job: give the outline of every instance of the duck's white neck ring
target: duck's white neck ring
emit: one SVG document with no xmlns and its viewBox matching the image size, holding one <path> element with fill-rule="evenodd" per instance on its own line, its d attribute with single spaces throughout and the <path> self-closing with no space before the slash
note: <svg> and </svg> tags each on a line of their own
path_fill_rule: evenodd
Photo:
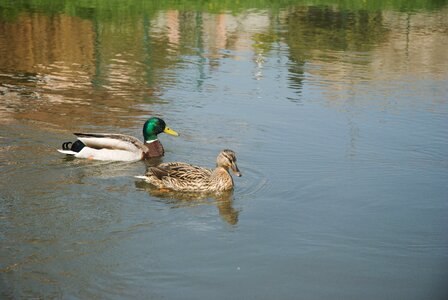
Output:
<svg viewBox="0 0 448 300">
<path fill-rule="evenodd" d="M 148 144 L 152 143 L 159 140 L 157 139 L 153 139 L 155 140 L 150 140 L 144 141 Z"/>
</svg>

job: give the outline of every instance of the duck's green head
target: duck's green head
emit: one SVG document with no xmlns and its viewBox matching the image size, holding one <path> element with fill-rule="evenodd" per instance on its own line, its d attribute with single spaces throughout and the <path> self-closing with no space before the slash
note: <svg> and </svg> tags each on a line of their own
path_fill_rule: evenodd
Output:
<svg viewBox="0 0 448 300">
<path fill-rule="evenodd" d="M 143 134 L 145 142 L 150 142 L 157 139 L 157 135 L 163 132 L 174 136 L 178 136 L 179 134 L 175 131 L 166 126 L 166 123 L 161 119 L 156 117 L 152 117 L 146 121 L 143 127 Z"/>
</svg>

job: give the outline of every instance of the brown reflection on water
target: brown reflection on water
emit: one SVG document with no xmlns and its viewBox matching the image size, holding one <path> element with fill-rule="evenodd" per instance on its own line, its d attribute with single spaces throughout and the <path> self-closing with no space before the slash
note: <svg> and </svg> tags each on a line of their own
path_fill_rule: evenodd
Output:
<svg viewBox="0 0 448 300">
<path fill-rule="evenodd" d="M 182 65 L 179 55 L 198 55 L 204 59 L 200 64 L 209 65 L 210 70 L 218 70 L 223 49 L 251 50 L 251 36 L 256 32 L 262 32 L 270 24 L 266 15 L 249 13 L 236 16 L 224 13 L 218 15 L 195 12 L 181 12 L 173 10 L 159 13 L 150 19 L 145 16 L 137 20 L 130 20 L 126 23 L 100 22 L 95 19 L 89 20 L 63 14 L 49 15 L 38 13 L 23 13 L 13 21 L 0 21 L 0 81 L 0 107 L 1 123 L 9 122 L 14 119 L 35 121 L 72 131 L 81 125 L 94 126 L 111 126 L 128 127 L 134 125 L 136 121 L 133 117 L 152 114 L 147 107 L 143 108 L 137 104 L 159 102 L 160 88 L 176 84 L 174 69 Z M 201 70 L 200 79 L 205 79 Z"/>
<path fill-rule="evenodd" d="M 287 29 L 283 37 L 289 47 L 289 58 L 292 63 L 289 68 L 291 87 L 299 91 L 303 88 L 305 73 L 309 74 L 307 83 L 318 87 L 325 95 L 331 106 L 338 106 L 345 103 L 356 93 L 363 93 L 363 84 L 367 82 L 371 85 L 377 85 L 380 91 L 386 81 L 388 87 L 399 81 L 409 82 L 427 77 L 442 80 L 446 77 L 448 54 L 445 50 L 448 46 L 448 20 L 442 17 L 448 13 L 446 8 L 438 14 L 419 13 L 375 12 L 358 11 L 351 12 L 343 11 L 333 8 L 299 7 L 283 12 L 281 21 Z M 364 105 L 373 102 L 384 107 L 390 106 L 389 100 L 366 97 Z M 357 105 L 363 105 L 358 98 Z"/>
<path fill-rule="evenodd" d="M 418 14 L 387 12 L 384 13 L 384 23 L 390 30 L 387 42 L 381 44 L 372 51 L 371 78 L 380 78 L 383 80 L 391 80 L 394 75 L 405 76 L 411 74 L 415 76 L 423 77 L 430 76 L 440 80 L 446 79 L 447 70 L 446 65 L 448 61 L 448 51 L 446 51 L 448 44 L 448 18 L 444 17 L 448 15 L 448 9 L 444 9 L 438 16 L 433 16 L 423 13 Z M 382 71 L 386 68 L 387 72 Z"/>
<path fill-rule="evenodd" d="M 8 122 L 14 119 L 28 120 L 57 125 L 67 129 L 78 128 L 81 123 L 91 126 L 112 126 L 127 127 L 132 125 L 137 121 L 128 116 L 139 116 L 151 114 L 148 110 L 143 111 L 135 106 L 143 98 L 150 102 L 156 97 L 153 85 L 148 83 L 147 71 L 153 68 L 143 63 L 146 49 L 143 44 L 144 29 L 142 24 L 133 26 L 117 26 L 113 24 L 101 24 L 97 22 L 63 14 L 50 16 L 38 13 L 24 13 L 12 22 L 0 21 L 0 84 L 0 110 L 1 122 Z M 160 46 L 155 48 L 164 51 L 165 47 Z M 167 62 L 162 59 L 153 61 Z"/>
<path fill-rule="evenodd" d="M 199 72 L 193 72 L 187 82 L 201 82 L 207 79 L 206 72 L 219 72 L 224 58 L 236 60 L 251 60 L 254 67 L 250 76 L 257 80 L 264 80 L 264 66 L 274 51 L 284 51 L 289 60 L 288 67 L 289 88 L 300 93 L 306 72 L 311 83 L 321 86 L 330 101 L 347 98 L 345 94 L 336 91 L 352 91 L 363 82 L 381 79 L 386 80 L 409 74 L 430 74 L 444 78 L 447 58 L 447 21 L 440 16 L 446 15 L 446 9 L 436 16 L 423 13 L 408 14 L 387 12 L 343 11 L 333 8 L 292 6 L 279 12 L 261 11 L 247 11 L 239 14 L 198 12 L 170 10 L 156 12 L 150 16 L 144 14 L 135 19 L 100 21 L 95 18 L 87 19 L 64 14 L 22 13 L 13 21 L 0 20 L 0 122 L 8 122 L 14 119 L 35 121 L 71 130 L 84 126 L 107 126 L 130 127 L 141 121 L 134 118 L 153 114 L 148 105 L 143 108 L 140 104 L 167 103 L 161 100 L 164 88 L 179 84 L 177 72 L 188 64 L 197 64 Z M 280 44 L 287 45 L 281 50 L 273 46 Z"/>
<path fill-rule="evenodd" d="M 47 67 L 58 61 L 63 61 L 67 65 L 91 62 L 93 58 L 94 48 L 93 42 L 94 38 L 94 33 L 92 29 L 92 22 L 89 20 L 84 20 L 77 17 L 69 16 L 63 14 L 50 17 L 46 15 L 31 13 L 23 13 L 13 22 L 0 21 L 0 44 L 7 45 L 7 48 L 3 48 L 0 57 L 0 64 L 3 70 L 9 70 L 15 72 L 32 73 L 45 72 Z M 93 73 L 93 65 L 84 65 L 85 74 Z"/>
<path fill-rule="evenodd" d="M 105 48 L 116 52 L 100 51 L 99 44 L 107 44 L 116 39 L 113 28 L 103 33 L 94 22 L 63 14 L 50 16 L 37 13 L 24 13 L 13 22 L 0 22 L 0 45 L 2 45 L 0 59 L 1 68 L 0 109 L 1 122 L 8 122 L 13 119 L 37 121 L 41 124 L 55 124 L 68 130 L 78 128 L 80 123 L 95 126 L 103 126 L 112 125 L 122 127 L 130 126 L 136 121 L 128 116 L 142 116 L 142 111 L 133 107 L 136 101 L 129 91 L 137 90 L 146 95 L 152 95 L 154 90 L 136 87 L 132 80 L 140 77 L 132 72 L 140 70 L 126 64 L 129 58 L 115 51 L 121 51 L 115 45 Z M 99 77 L 102 84 L 96 84 L 95 79 Z M 102 64 L 107 65 L 104 69 Z"/>
<path fill-rule="evenodd" d="M 289 58 L 292 63 L 289 69 L 291 86 L 298 91 L 302 90 L 305 73 L 310 74 L 319 79 L 317 84 L 330 90 L 346 89 L 346 79 L 353 74 L 358 74 L 359 82 L 363 80 L 363 73 L 370 60 L 362 56 L 373 49 L 388 38 L 388 29 L 383 26 L 382 12 L 370 13 L 363 11 L 357 11 L 349 12 L 330 7 L 324 8 L 310 6 L 312 7 L 303 7 L 293 8 L 282 14 L 282 22 L 286 28 L 284 38 L 289 47 Z"/>
</svg>

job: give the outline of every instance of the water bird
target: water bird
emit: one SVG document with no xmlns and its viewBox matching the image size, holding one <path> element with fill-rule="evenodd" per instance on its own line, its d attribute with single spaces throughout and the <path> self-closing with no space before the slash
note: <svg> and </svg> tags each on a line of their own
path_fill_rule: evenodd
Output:
<svg viewBox="0 0 448 300">
<path fill-rule="evenodd" d="M 61 153 L 74 156 L 78 158 L 83 158 L 97 160 L 124 161 L 134 161 L 147 158 L 160 157 L 164 155 L 164 149 L 161 143 L 158 139 L 158 134 L 165 133 L 175 136 L 179 135 L 177 132 L 167 127 L 165 121 L 156 117 L 151 117 L 144 123 L 143 130 L 144 142 L 132 136 L 121 134 L 93 133 L 74 133 L 78 138 L 75 142 L 66 142 L 62 144 L 62 149 L 57 149 Z"/>
<path fill-rule="evenodd" d="M 233 189 L 234 183 L 229 171 L 230 168 L 237 177 L 242 176 L 236 163 L 236 156 L 234 151 L 226 149 L 221 151 L 217 157 L 215 169 L 210 169 L 197 166 L 182 162 L 172 162 L 159 164 L 158 166 L 150 167 L 144 176 L 134 176 L 146 181 L 156 187 L 163 190 L 165 189 L 170 190 L 188 192 L 218 192 L 227 191 Z"/>
</svg>

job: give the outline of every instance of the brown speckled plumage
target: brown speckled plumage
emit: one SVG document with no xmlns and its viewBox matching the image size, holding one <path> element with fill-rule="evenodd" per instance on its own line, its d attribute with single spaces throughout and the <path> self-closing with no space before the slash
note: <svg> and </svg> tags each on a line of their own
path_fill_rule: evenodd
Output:
<svg viewBox="0 0 448 300">
<path fill-rule="evenodd" d="M 213 170 L 204 168 L 181 162 L 163 163 L 155 167 L 150 167 L 144 178 L 146 181 L 159 188 L 164 188 L 177 191 L 200 192 L 213 192 L 229 190 L 233 188 L 233 180 L 229 172 L 229 167 L 237 176 L 241 176 L 237 166 L 235 153 L 231 150 L 226 149 L 220 152 L 217 158 L 217 167 Z"/>
</svg>

